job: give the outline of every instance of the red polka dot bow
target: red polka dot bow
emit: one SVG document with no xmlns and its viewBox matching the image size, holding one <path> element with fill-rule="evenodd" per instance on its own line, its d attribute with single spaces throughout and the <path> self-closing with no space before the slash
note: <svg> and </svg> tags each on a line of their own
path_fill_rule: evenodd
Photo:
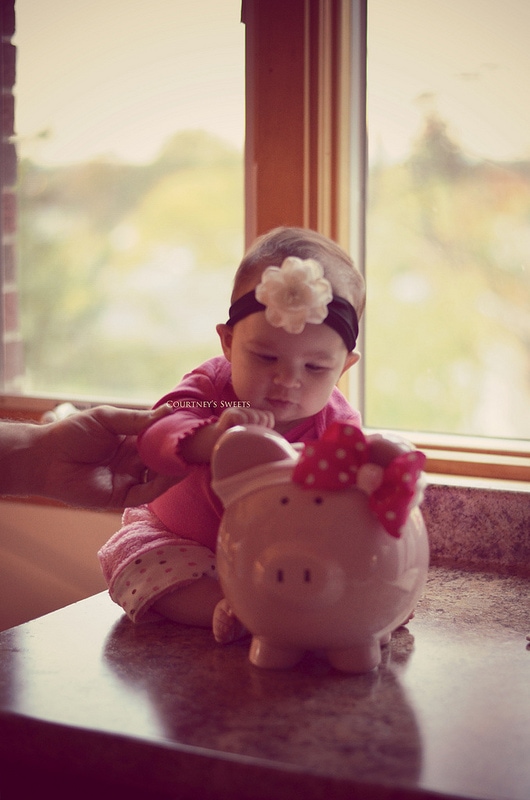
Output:
<svg viewBox="0 0 530 800">
<path fill-rule="evenodd" d="M 292 479 L 306 488 L 336 490 L 355 486 L 368 494 L 370 508 L 390 535 L 398 538 L 413 504 L 421 502 L 421 475 L 426 459 L 424 454 L 417 450 L 399 453 L 385 468 L 371 460 L 370 444 L 361 430 L 350 424 L 334 422 L 319 440 L 306 446 L 299 461 L 294 470 Z"/>
</svg>

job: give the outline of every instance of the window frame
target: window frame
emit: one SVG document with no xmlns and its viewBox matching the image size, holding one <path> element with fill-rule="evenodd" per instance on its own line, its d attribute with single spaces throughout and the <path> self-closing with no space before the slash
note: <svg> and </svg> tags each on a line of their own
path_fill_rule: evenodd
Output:
<svg viewBox="0 0 530 800">
<path fill-rule="evenodd" d="M 245 243 L 249 244 L 258 235 L 278 225 L 294 225 L 313 228 L 334 239 L 351 252 L 357 264 L 364 268 L 364 226 L 366 183 L 366 38 L 367 0 L 242 0 L 242 20 L 246 29 Z M 456 476 L 523 481 L 530 481 L 530 442 L 399 431 L 428 454 L 427 472 Z M 36 397 L 0 394 L 0 416 L 7 418 L 39 420 L 44 412 L 67 400 L 82 408 L 111 400 L 48 396 Z M 363 410 L 364 380 L 362 362 L 354 370 L 355 381 L 343 385 L 354 405 Z M 6 214 L 5 180 L 2 173 L 2 220 Z M 2 18 L 2 49 L 7 42 L 4 14 Z"/>
</svg>

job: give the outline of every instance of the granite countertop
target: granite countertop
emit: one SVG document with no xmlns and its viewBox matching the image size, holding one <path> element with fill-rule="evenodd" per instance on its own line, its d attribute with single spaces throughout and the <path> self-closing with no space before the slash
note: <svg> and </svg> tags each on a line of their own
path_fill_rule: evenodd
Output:
<svg viewBox="0 0 530 800">
<path fill-rule="evenodd" d="M 494 800 L 528 800 L 530 793 L 530 653 L 526 636 L 530 631 L 530 602 L 527 577 L 433 566 L 414 620 L 395 633 L 376 672 L 359 676 L 342 675 L 314 656 L 307 656 L 295 669 L 284 672 L 258 670 L 247 661 L 248 640 L 224 647 L 214 644 L 210 632 L 161 622 L 134 627 L 104 593 L 0 634 L 0 731 L 5 759 L 19 768 L 27 763 L 71 774 L 80 783 L 93 776 L 150 797 L 207 798 L 311 798 L 381 800 L 442 796 Z"/>
</svg>

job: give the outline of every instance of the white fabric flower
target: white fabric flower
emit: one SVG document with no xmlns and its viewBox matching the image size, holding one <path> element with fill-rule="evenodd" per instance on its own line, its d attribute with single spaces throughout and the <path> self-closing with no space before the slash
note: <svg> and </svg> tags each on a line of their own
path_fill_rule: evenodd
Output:
<svg viewBox="0 0 530 800">
<path fill-rule="evenodd" d="M 285 259 L 280 267 L 270 266 L 263 271 L 261 282 L 256 288 L 255 293 L 256 299 L 266 307 L 265 315 L 268 322 L 274 327 L 281 327 L 290 333 L 301 333 L 307 323 L 319 324 L 327 317 L 328 311 L 327 305 L 333 298 L 330 282 L 325 278 L 321 265 L 314 259 L 302 259 L 293 256 Z"/>
</svg>

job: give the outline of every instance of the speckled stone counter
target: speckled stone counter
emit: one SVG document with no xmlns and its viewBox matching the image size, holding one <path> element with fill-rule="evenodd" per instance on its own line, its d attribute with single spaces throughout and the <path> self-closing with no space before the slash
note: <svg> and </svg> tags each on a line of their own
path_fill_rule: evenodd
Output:
<svg viewBox="0 0 530 800">
<path fill-rule="evenodd" d="M 530 484 L 525 483 L 455 478 L 451 480 L 446 476 L 430 476 L 430 483 L 427 488 L 422 510 L 429 536 L 432 563 L 456 564 L 472 568 L 530 576 Z"/>
<path fill-rule="evenodd" d="M 223 798 L 361 800 L 450 797 L 498 800 L 529 800 L 530 792 L 530 654 L 525 636 L 530 632 L 529 580 L 520 576 L 461 571 L 434 566 L 414 620 L 395 634 L 376 673 L 359 676 L 339 674 L 312 655 L 288 672 L 259 671 L 247 661 L 248 641 L 224 647 L 215 644 L 209 632 L 162 622 L 133 628 L 105 593 L 0 634 L 0 795 L 2 799 L 44 795 L 50 785 L 57 796 L 135 798 Z"/>
</svg>

